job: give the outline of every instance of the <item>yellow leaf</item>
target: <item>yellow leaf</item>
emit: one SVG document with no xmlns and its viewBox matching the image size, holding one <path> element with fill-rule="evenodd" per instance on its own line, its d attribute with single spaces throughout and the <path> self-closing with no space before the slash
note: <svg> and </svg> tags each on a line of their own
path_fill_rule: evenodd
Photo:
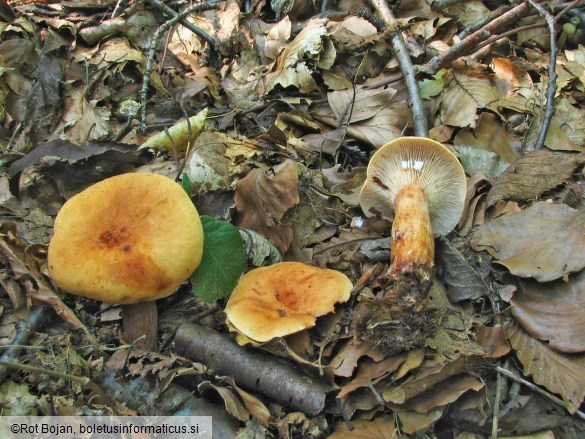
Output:
<svg viewBox="0 0 585 439">
<path fill-rule="evenodd" d="M 154 148 L 165 149 L 171 151 L 183 152 L 187 150 L 190 139 L 191 146 L 204 129 L 208 110 L 206 107 L 196 115 L 171 127 L 167 130 L 162 131 L 152 136 L 143 144 L 139 147 L 139 151 L 146 148 Z M 190 127 L 191 136 L 189 136 L 189 125 Z"/>
</svg>

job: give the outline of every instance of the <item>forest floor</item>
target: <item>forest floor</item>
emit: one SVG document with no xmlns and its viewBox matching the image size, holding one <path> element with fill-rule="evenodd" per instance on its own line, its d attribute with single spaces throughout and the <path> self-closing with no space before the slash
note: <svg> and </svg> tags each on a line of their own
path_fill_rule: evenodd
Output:
<svg viewBox="0 0 585 439">
<path fill-rule="evenodd" d="M 184 0 L 27 2 L 0 0 L 0 286 L 0 405 L 3 415 L 171 415 L 188 405 L 187 413 L 214 415 L 214 438 L 362 438 L 423 437 L 468 439 L 493 437 L 582 438 L 585 434 L 585 287 L 585 2 L 477 0 L 336 1 L 282 0 L 217 1 L 194 6 Z M 175 294 L 157 301 L 158 318 L 124 325 L 122 307 L 68 294 L 51 278 L 46 257 L 55 218 L 65 201 L 102 179 L 135 171 L 161 174 L 177 180 L 190 195 L 202 219 L 205 244 L 202 265 Z M 367 180 L 387 189 L 377 177 L 367 179 L 367 169 L 372 154 L 391 141 L 410 136 L 426 137 L 445 145 L 458 159 L 466 173 L 465 205 L 453 232 L 437 238 L 430 283 L 402 283 L 389 274 L 393 215 L 363 211 L 359 192 Z M 327 299 L 325 284 L 318 283 L 318 296 L 304 296 L 264 326 L 276 327 L 292 308 L 311 317 L 295 332 L 259 342 L 226 318 L 225 307 L 240 275 L 284 260 L 334 270 L 354 284 L 348 296 Z M 136 340 L 125 332 L 142 323 L 154 331 L 154 340 Z M 246 308 L 246 318 L 266 322 L 266 309 Z M 284 274 L 284 291 L 294 291 L 301 275 Z M 309 308 L 324 299 L 338 304 L 324 306 L 318 313 Z M 165 229 L 177 232 L 177 224 L 167 223 Z"/>
</svg>

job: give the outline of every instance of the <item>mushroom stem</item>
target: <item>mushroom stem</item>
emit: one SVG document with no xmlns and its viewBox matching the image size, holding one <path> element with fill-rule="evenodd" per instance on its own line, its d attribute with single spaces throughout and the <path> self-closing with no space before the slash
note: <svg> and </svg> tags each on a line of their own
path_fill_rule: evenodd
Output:
<svg viewBox="0 0 585 439">
<path fill-rule="evenodd" d="M 433 233 L 429 213 L 429 205 L 427 196 L 423 188 L 417 184 L 410 184 L 403 187 L 398 193 L 395 199 L 395 216 L 392 227 L 391 257 L 392 261 L 389 273 L 392 277 L 397 278 L 409 273 L 419 273 L 424 276 L 428 275 L 433 264 L 435 250 Z"/>
<path fill-rule="evenodd" d="M 121 310 L 123 329 L 122 337 L 126 343 L 134 343 L 142 349 L 150 351 L 157 351 L 158 321 L 158 313 L 156 301 L 148 301 L 134 304 L 122 305 Z"/>
</svg>

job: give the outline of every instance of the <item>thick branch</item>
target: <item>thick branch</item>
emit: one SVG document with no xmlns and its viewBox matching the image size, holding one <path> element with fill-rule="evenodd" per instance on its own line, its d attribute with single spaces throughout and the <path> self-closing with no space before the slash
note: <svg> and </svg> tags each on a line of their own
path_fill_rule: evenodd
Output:
<svg viewBox="0 0 585 439">
<path fill-rule="evenodd" d="M 329 386 L 302 373 L 294 366 L 267 354 L 240 346 L 229 337 L 206 327 L 190 324 L 184 324 L 177 331 L 175 343 L 177 353 L 192 360 L 205 364 L 218 375 L 229 375 L 233 376 L 237 384 L 250 390 L 261 393 L 281 404 L 314 416 L 323 410 L 327 393 L 333 390 Z"/>
</svg>

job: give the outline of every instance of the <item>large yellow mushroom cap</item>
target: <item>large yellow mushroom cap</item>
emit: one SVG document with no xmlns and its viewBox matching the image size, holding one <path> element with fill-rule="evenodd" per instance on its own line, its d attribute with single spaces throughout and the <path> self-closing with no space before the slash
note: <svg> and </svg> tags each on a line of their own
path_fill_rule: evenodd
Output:
<svg viewBox="0 0 585 439">
<path fill-rule="evenodd" d="M 282 262 L 267 267 L 255 268 L 242 277 L 230 297 L 225 310 L 228 320 L 236 329 L 249 338 L 258 342 L 265 342 L 275 338 L 295 333 L 315 325 L 317 317 L 333 312 L 335 303 L 348 301 L 353 283 L 343 274 L 333 270 L 320 268 L 296 262 Z"/>
<path fill-rule="evenodd" d="M 171 294 L 199 267 L 203 250 L 203 230 L 197 210 L 181 186 L 167 177 L 149 173 L 130 173 L 109 178 L 91 186 L 67 201 L 57 215 L 54 226 L 54 235 L 48 247 L 48 262 L 50 276 L 60 288 L 70 293 L 110 303 L 129 304 L 160 299 Z"/>
</svg>

